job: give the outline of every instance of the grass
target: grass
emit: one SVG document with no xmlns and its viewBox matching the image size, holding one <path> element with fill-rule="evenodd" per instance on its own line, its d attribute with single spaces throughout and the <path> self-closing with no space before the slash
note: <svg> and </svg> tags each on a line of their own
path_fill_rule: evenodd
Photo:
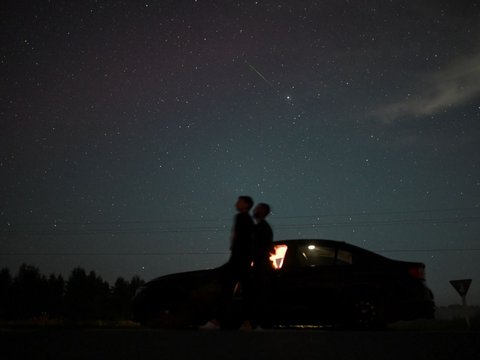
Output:
<svg viewBox="0 0 480 360">
<path fill-rule="evenodd" d="M 68 320 L 60 318 L 53 319 L 35 318 L 34 319 L 24 320 L 14 320 L 10 321 L 0 320 L 0 328 L 137 328 L 141 326 L 137 323 L 129 320 L 84 320 L 80 321 Z"/>
<path fill-rule="evenodd" d="M 407 331 L 467 331 L 469 330 L 476 331 L 480 330 L 480 322 L 478 318 L 475 318 L 470 320 L 470 328 L 467 327 L 467 322 L 463 319 L 446 320 L 428 319 L 424 319 L 409 321 L 400 321 L 389 325 L 388 329 L 392 330 Z"/>
</svg>

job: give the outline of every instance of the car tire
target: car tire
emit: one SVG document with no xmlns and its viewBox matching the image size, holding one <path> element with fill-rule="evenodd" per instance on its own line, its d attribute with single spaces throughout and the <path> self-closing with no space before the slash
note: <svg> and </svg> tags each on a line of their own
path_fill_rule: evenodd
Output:
<svg viewBox="0 0 480 360">
<path fill-rule="evenodd" d="M 228 302 L 225 306 L 223 313 L 220 320 L 220 325 L 223 330 L 238 330 L 242 324 L 243 320 L 242 318 L 243 312 L 243 307 L 241 302 L 237 299 L 233 299 Z"/>
<path fill-rule="evenodd" d="M 353 302 L 352 311 L 352 324 L 356 329 L 375 330 L 380 330 L 385 328 L 386 324 L 385 320 L 384 303 L 380 297 L 361 297 Z"/>
<path fill-rule="evenodd" d="M 187 304 L 183 303 L 179 304 L 178 303 L 174 304 L 164 304 L 158 308 L 162 310 L 157 311 L 151 317 L 150 315 L 147 321 L 141 322 L 143 326 L 166 329 L 179 329 L 186 328 L 191 326 L 191 315 Z"/>
</svg>

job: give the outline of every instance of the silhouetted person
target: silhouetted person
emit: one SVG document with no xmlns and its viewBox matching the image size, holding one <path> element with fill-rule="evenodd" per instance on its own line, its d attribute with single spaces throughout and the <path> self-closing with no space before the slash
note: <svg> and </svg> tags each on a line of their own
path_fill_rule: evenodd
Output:
<svg viewBox="0 0 480 360">
<path fill-rule="evenodd" d="M 251 264 L 253 260 L 252 254 L 254 223 L 252 218 L 249 213 L 253 205 L 253 199 L 248 196 L 239 196 L 234 206 L 238 212 L 234 219 L 234 224 L 232 229 L 231 244 L 230 248 L 231 252 L 229 260 L 223 267 L 225 279 L 222 282 L 223 291 L 222 302 L 222 306 L 227 304 L 231 300 L 235 286 L 239 283 L 242 287 L 243 294 L 248 293 L 250 286 L 250 280 L 249 282 Z M 203 329 L 215 329 L 219 328 L 219 322 L 217 318 L 214 318 L 201 327 Z M 221 311 L 217 308 L 215 316 L 221 316 Z"/>
<path fill-rule="evenodd" d="M 253 252 L 252 286 L 250 295 L 250 314 L 255 322 L 258 324 L 269 320 L 265 316 L 268 303 L 268 293 L 267 288 L 272 269 L 272 265 L 270 258 L 273 251 L 273 231 L 265 218 L 270 214 L 270 205 L 263 203 L 259 203 L 255 208 L 253 212 L 253 216 L 256 222 L 254 227 Z"/>
<path fill-rule="evenodd" d="M 230 248 L 231 252 L 230 258 L 228 262 L 230 269 L 233 273 L 242 276 L 250 269 L 250 266 L 253 259 L 252 254 L 254 223 L 249 213 L 250 210 L 253 206 L 253 201 L 251 197 L 247 196 L 240 196 L 235 205 L 238 213 L 235 217 L 232 231 L 231 246 Z"/>
<path fill-rule="evenodd" d="M 255 273 L 267 273 L 271 270 L 272 266 L 270 259 L 271 253 L 273 249 L 273 232 L 270 226 L 266 220 L 266 218 L 270 213 L 270 206 L 264 203 L 260 203 L 254 208 L 253 215 L 256 223 L 254 227 L 253 246 L 253 260 L 254 266 L 253 268 Z"/>
</svg>

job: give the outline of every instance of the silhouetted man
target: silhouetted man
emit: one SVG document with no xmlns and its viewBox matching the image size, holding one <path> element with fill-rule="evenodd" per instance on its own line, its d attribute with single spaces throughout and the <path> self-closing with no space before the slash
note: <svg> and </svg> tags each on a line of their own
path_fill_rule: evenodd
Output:
<svg viewBox="0 0 480 360">
<path fill-rule="evenodd" d="M 231 254 L 228 264 L 234 273 L 242 274 L 249 271 L 252 260 L 252 254 L 254 223 L 249 213 L 250 210 L 253 206 L 253 201 L 251 197 L 247 196 L 240 196 L 235 205 L 238 212 L 234 220 L 234 225 L 232 230 L 231 247 L 230 246 Z"/>
<path fill-rule="evenodd" d="M 263 273 L 271 271 L 271 265 L 270 256 L 273 249 L 273 232 L 270 226 L 266 220 L 266 218 L 270 213 L 270 206 L 264 203 L 260 203 L 255 208 L 253 212 L 253 216 L 256 222 L 254 227 L 253 246 L 253 253 L 254 273 Z"/>
<path fill-rule="evenodd" d="M 250 305 L 250 313 L 257 324 L 269 320 L 265 316 L 268 304 L 268 294 L 267 287 L 272 268 L 272 264 L 270 260 L 271 253 L 273 252 L 273 231 L 265 218 L 270 214 L 270 205 L 263 203 L 259 203 L 255 208 L 253 212 L 253 216 L 256 222 L 254 229 L 253 244 L 253 260 L 252 283 L 251 293 L 248 294 Z"/>
<path fill-rule="evenodd" d="M 230 301 L 237 283 L 241 284 L 244 295 L 247 294 L 251 286 L 249 281 L 251 264 L 253 259 L 252 254 L 254 223 L 249 213 L 253 205 L 253 199 L 248 196 L 239 196 L 235 205 L 237 213 L 234 219 L 234 224 L 232 229 L 231 244 L 230 248 L 231 252 L 228 262 L 222 267 L 225 272 L 225 277 L 222 283 L 222 302 L 224 306 Z M 218 329 L 220 324 L 216 317 L 205 324 L 201 329 Z M 222 310 L 217 309 L 213 311 L 221 316 Z"/>
</svg>

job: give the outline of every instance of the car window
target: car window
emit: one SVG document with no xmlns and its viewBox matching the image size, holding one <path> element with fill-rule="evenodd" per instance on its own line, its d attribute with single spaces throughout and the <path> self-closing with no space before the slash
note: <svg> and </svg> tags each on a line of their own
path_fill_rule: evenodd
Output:
<svg viewBox="0 0 480 360">
<path fill-rule="evenodd" d="M 326 266 L 333 265 L 335 260 L 335 249 L 330 247 L 321 246 L 315 245 L 307 245 L 298 247 L 298 258 L 300 267 L 305 267 Z"/>
<path fill-rule="evenodd" d="M 336 264 L 339 265 L 352 265 L 352 253 L 348 251 L 340 249 L 339 248 L 337 255 L 337 260 Z"/>
</svg>

